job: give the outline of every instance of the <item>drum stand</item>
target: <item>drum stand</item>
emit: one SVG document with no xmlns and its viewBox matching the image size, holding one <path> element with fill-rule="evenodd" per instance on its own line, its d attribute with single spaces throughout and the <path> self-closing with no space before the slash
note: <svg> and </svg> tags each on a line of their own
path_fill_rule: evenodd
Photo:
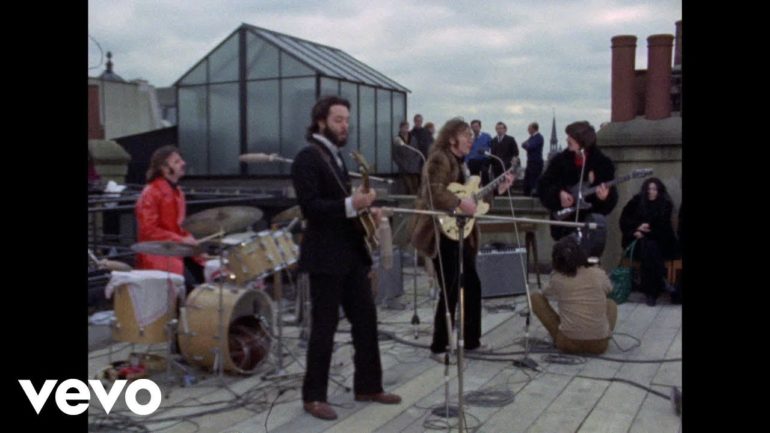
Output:
<svg viewBox="0 0 770 433">
<path fill-rule="evenodd" d="M 168 354 L 166 366 L 166 383 L 173 383 L 172 373 L 173 367 L 181 371 L 183 375 L 182 378 L 182 385 L 187 386 L 196 382 L 197 380 L 196 376 L 180 361 L 176 359 L 173 353 L 174 338 L 177 334 L 179 321 L 177 319 L 173 319 L 166 323 L 166 331 L 168 336 L 167 351 Z M 170 393 L 170 387 L 166 391 L 164 397 L 169 399 Z"/>
</svg>

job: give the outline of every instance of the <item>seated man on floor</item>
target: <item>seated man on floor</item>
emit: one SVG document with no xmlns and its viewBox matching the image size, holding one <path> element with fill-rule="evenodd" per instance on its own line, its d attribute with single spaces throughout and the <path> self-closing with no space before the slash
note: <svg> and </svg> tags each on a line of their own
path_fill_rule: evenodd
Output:
<svg viewBox="0 0 770 433">
<path fill-rule="evenodd" d="M 552 337 L 555 347 L 566 353 L 581 353 L 600 354 L 605 352 L 617 319 L 617 306 L 613 300 L 606 298 L 612 289 L 611 283 L 605 271 L 597 266 L 589 266 L 586 255 L 574 236 L 566 236 L 555 244 L 552 254 L 553 271 L 549 283 L 543 291 L 534 291 L 531 296 L 532 309 Z M 557 300 L 559 314 L 552 308 L 546 296 Z"/>
</svg>

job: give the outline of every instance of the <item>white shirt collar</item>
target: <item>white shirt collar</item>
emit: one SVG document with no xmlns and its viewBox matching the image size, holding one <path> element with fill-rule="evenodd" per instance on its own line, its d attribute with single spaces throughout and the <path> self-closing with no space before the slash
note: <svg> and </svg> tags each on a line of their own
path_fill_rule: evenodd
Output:
<svg viewBox="0 0 770 433">
<path fill-rule="evenodd" d="M 338 156 L 339 156 L 339 148 L 335 145 L 326 137 L 320 134 L 316 133 L 311 136 L 316 139 L 322 143 L 330 150 L 333 155 Z"/>
<path fill-rule="evenodd" d="M 342 169 L 343 165 L 339 148 L 335 145 L 326 137 L 320 134 L 315 133 L 311 136 L 323 144 L 332 154 L 334 156 L 338 166 Z"/>
</svg>

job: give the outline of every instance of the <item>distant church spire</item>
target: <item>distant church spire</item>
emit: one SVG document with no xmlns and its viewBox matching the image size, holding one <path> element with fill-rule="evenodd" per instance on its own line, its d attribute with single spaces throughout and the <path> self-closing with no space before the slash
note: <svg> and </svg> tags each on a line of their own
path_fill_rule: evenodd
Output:
<svg viewBox="0 0 770 433">
<path fill-rule="evenodd" d="M 555 116 L 555 109 L 553 113 L 552 127 L 550 141 L 550 148 L 548 156 L 549 161 L 556 153 L 560 152 L 559 151 L 558 142 L 556 129 Z"/>
</svg>

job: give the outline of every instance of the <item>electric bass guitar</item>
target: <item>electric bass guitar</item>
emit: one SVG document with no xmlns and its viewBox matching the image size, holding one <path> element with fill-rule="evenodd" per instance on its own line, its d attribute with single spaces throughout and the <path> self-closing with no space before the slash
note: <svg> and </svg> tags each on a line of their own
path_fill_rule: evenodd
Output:
<svg viewBox="0 0 770 433">
<path fill-rule="evenodd" d="M 453 193 L 461 199 L 466 198 L 472 198 L 477 205 L 474 216 L 486 214 L 489 211 L 490 205 L 481 199 L 494 189 L 503 181 L 506 174 L 515 170 L 517 165 L 515 162 L 511 167 L 506 170 L 499 176 L 480 189 L 479 189 L 481 178 L 476 175 L 470 176 L 464 185 L 456 182 L 451 183 L 447 186 L 447 190 Z M 438 217 L 438 219 L 442 233 L 451 239 L 456 241 L 462 238 L 466 238 L 472 231 L 475 220 L 475 218 L 469 218 L 464 226 L 463 233 L 461 237 L 454 217 L 446 215 Z M 462 213 L 459 208 L 455 211 Z"/>
<path fill-rule="evenodd" d="M 577 210 L 586 211 L 592 207 L 592 204 L 584 200 L 589 196 L 595 194 L 598 185 L 593 187 L 584 187 L 581 194 L 578 183 L 572 186 L 568 192 L 577 200 L 579 196 L 582 197 L 576 205 L 552 212 L 552 219 L 561 221 L 566 220 L 573 216 Z M 650 168 L 634 169 L 630 174 L 612 180 L 605 183 L 608 188 L 614 185 L 625 182 L 632 179 L 643 178 L 653 174 L 653 169 Z"/>
<path fill-rule="evenodd" d="M 374 216 L 368 209 L 359 210 L 358 222 L 359 230 L 362 232 L 366 246 L 371 255 L 379 248 L 380 240 L 377 234 L 377 227 Z M 357 151 L 352 151 L 351 156 L 358 165 L 362 181 L 362 188 L 363 192 L 368 193 L 369 189 L 369 166 L 363 155 Z"/>
</svg>

